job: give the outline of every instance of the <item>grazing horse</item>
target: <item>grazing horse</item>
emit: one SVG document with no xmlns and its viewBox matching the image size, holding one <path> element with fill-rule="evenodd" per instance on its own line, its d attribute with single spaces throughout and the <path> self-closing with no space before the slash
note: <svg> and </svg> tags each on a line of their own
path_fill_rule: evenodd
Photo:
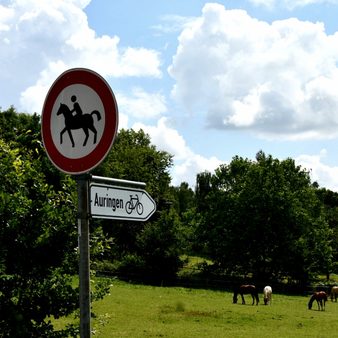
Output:
<svg viewBox="0 0 338 338">
<path fill-rule="evenodd" d="M 337 302 L 338 294 L 338 286 L 333 286 L 331 290 L 331 300 L 332 302 L 334 298 L 336 303 Z"/>
<path fill-rule="evenodd" d="M 314 292 L 309 301 L 308 305 L 308 309 L 312 309 L 312 304 L 316 299 L 318 307 L 318 311 L 320 310 L 324 311 L 325 309 L 325 304 L 327 300 L 327 296 L 326 292 L 322 291 L 318 291 L 320 292 Z"/>
<path fill-rule="evenodd" d="M 272 288 L 269 286 L 265 286 L 265 288 L 263 290 L 264 303 L 265 305 L 270 304 L 271 306 L 272 300 Z"/>
<path fill-rule="evenodd" d="M 235 305 L 237 302 L 238 298 L 238 294 L 240 294 L 242 299 L 242 304 L 245 304 L 244 294 L 251 294 L 252 298 L 252 305 L 254 305 L 256 299 L 256 305 L 258 305 L 259 301 L 258 292 L 255 286 L 253 285 L 242 285 L 234 291 L 233 302 Z"/>
<path fill-rule="evenodd" d="M 97 131 L 94 125 L 93 115 L 96 114 L 98 122 L 101 118 L 100 114 L 96 109 L 90 114 L 77 115 L 73 116 L 71 111 L 66 104 L 60 103 L 60 106 L 57 112 L 57 116 L 63 114 L 65 119 L 65 127 L 60 133 L 60 144 L 64 143 L 63 142 L 63 134 L 67 131 L 73 147 L 75 147 L 75 145 L 71 131 L 71 130 L 76 129 L 80 129 L 82 128 L 86 136 L 84 141 L 83 146 L 87 146 L 86 145 L 89 135 L 88 129 L 94 133 L 94 144 L 96 143 L 97 135 Z"/>
</svg>

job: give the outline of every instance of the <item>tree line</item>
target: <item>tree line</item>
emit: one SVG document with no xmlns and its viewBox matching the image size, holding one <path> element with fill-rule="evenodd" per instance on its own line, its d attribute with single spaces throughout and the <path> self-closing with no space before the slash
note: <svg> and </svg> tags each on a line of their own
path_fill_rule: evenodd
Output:
<svg viewBox="0 0 338 338">
<path fill-rule="evenodd" d="M 260 150 L 253 161 L 235 155 L 230 163 L 219 166 L 213 173 L 203 172 L 197 175 L 194 190 L 185 181 L 176 187 L 171 185 L 170 169 L 174 163 L 172 155 L 155 147 L 144 131 L 120 130 L 111 151 L 106 158 L 91 174 L 100 176 L 146 182 L 146 189 L 156 202 L 157 210 L 147 222 L 137 222 L 93 219 L 90 223 L 90 248 L 92 273 L 102 271 L 159 282 L 175 279 L 183 263 L 182 254 L 204 257 L 213 263 L 203 266 L 203 274 L 225 278 L 250 276 L 254 280 L 289 281 L 304 285 L 320 274 L 328 275 L 337 271 L 338 213 L 338 194 L 311 182 L 309 171 L 296 165 L 293 159 L 278 160 Z M 76 336 L 77 328 L 73 325 L 56 332 L 50 319 L 75 313 L 78 308 L 78 287 L 74 285 L 73 278 L 78 272 L 76 210 L 77 200 L 76 184 L 73 178 L 60 172 L 50 162 L 41 143 L 41 116 L 19 113 L 12 107 L 0 113 L 0 277 L 0 337 L 53 337 Z M 92 299 L 103 297 L 108 286 L 102 281 L 92 291 Z"/>
</svg>

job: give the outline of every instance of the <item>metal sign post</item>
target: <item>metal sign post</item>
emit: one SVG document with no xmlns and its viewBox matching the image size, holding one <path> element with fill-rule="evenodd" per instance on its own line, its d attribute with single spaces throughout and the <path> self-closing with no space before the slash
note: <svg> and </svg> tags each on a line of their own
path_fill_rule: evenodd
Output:
<svg viewBox="0 0 338 338">
<path fill-rule="evenodd" d="M 89 338 L 91 334 L 90 317 L 89 234 L 89 178 L 88 173 L 103 161 L 112 147 L 118 128 L 118 109 L 114 94 L 106 81 L 98 74 L 91 70 L 83 68 L 73 68 L 62 73 L 53 83 L 46 96 L 42 112 L 41 131 L 43 143 L 49 158 L 55 167 L 67 174 L 76 175 L 78 198 L 78 214 L 79 250 L 80 257 L 79 266 L 80 314 L 80 338 Z"/>
<path fill-rule="evenodd" d="M 90 338 L 91 334 L 91 330 L 90 319 L 91 315 L 90 308 L 90 264 L 89 241 L 89 184 L 88 175 L 80 175 L 76 176 L 78 197 L 78 222 L 79 244 L 79 252 L 80 256 L 79 263 L 79 292 L 80 314 L 80 338 Z"/>
</svg>

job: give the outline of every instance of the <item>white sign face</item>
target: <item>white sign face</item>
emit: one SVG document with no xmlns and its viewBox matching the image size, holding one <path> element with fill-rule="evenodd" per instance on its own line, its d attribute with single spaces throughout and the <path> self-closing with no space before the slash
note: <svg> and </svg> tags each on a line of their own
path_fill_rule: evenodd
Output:
<svg viewBox="0 0 338 338">
<path fill-rule="evenodd" d="M 146 221 L 156 211 L 156 205 L 154 201 L 146 191 L 140 189 L 92 183 L 90 186 L 90 213 L 93 218 L 105 218 L 121 220 Z"/>
<path fill-rule="evenodd" d="M 105 123 L 105 112 L 103 104 L 98 94 L 91 87 L 81 84 L 73 84 L 62 90 L 54 103 L 51 116 L 52 134 L 53 141 L 58 151 L 64 156 L 70 159 L 76 159 L 85 157 L 92 152 L 99 143 L 103 134 Z"/>
</svg>

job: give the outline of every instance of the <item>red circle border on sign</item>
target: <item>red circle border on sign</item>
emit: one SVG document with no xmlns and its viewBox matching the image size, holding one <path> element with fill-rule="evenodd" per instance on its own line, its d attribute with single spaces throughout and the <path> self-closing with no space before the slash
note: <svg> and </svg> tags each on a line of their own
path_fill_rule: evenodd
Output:
<svg viewBox="0 0 338 338">
<path fill-rule="evenodd" d="M 42 139 L 49 158 L 54 165 L 63 172 L 76 175 L 89 172 L 102 162 L 110 150 L 114 141 L 118 127 L 118 109 L 115 97 L 108 83 L 98 74 L 91 70 L 83 68 L 74 68 L 66 71 L 59 76 L 52 85 L 46 97 L 42 112 Z M 83 84 L 93 89 L 100 98 L 104 107 L 105 115 L 105 124 L 101 139 L 98 144 L 92 152 L 83 157 L 74 159 L 66 157 L 59 152 L 53 141 L 52 135 L 51 116 L 54 104 L 62 90 L 69 86 L 75 84 Z"/>
</svg>

